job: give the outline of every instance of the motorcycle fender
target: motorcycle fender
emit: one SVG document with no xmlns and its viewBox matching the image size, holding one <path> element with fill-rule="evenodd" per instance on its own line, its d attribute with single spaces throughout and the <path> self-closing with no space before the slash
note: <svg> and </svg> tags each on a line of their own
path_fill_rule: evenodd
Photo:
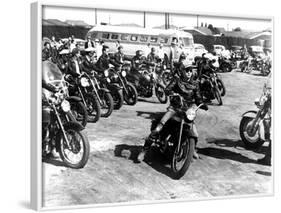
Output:
<svg viewBox="0 0 281 213">
<path fill-rule="evenodd" d="M 253 110 L 249 110 L 251 111 L 248 111 L 242 114 L 242 117 L 247 117 L 254 118 L 256 116 L 257 112 L 258 111 Z"/>
<path fill-rule="evenodd" d="M 111 84 L 109 84 L 108 88 L 110 89 L 114 89 L 121 90 L 122 88 L 119 84 L 115 83 Z"/>
<path fill-rule="evenodd" d="M 192 124 L 188 124 L 188 127 L 190 128 L 186 129 L 186 134 L 189 138 L 190 137 L 197 139 L 198 138 L 198 134 L 197 129 L 195 125 L 196 124 L 190 123 Z"/>
<path fill-rule="evenodd" d="M 82 131 L 84 128 L 80 123 L 72 121 L 70 121 L 64 124 L 64 128 L 65 130 L 72 129 L 79 131 Z"/>
<path fill-rule="evenodd" d="M 81 98 L 77 96 L 70 96 L 66 98 L 66 100 L 71 102 L 71 101 L 75 102 L 79 102 L 82 101 L 82 98 Z"/>
<path fill-rule="evenodd" d="M 109 90 L 105 88 L 102 88 L 99 90 L 105 93 L 110 93 L 110 90 Z"/>
</svg>

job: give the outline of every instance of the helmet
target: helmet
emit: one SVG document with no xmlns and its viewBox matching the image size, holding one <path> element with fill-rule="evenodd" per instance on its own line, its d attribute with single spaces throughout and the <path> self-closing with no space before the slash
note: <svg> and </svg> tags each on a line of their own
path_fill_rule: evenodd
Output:
<svg viewBox="0 0 281 213">
<path fill-rule="evenodd" d="M 141 50 L 137 50 L 136 53 L 137 56 L 142 56 L 143 55 L 143 51 Z"/>
</svg>

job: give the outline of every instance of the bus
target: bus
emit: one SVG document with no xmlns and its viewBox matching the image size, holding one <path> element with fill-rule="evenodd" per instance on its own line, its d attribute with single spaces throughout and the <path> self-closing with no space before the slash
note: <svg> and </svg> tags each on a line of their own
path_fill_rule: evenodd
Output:
<svg viewBox="0 0 281 213">
<path fill-rule="evenodd" d="M 168 59 L 169 54 L 172 40 L 175 38 L 177 39 L 184 53 L 186 54 L 187 64 L 192 64 L 194 61 L 194 42 L 192 34 L 183 31 L 170 29 L 166 30 L 162 29 L 152 29 L 136 27 L 110 26 L 111 25 L 97 25 L 90 29 L 86 35 L 86 39 L 90 36 L 92 40 L 98 39 L 103 41 L 109 48 L 110 53 L 113 53 L 117 51 L 117 42 L 119 41 L 124 48 L 124 54 L 130 57 L 134 56 L 137 50 L 143 50 L 145 53 L 149 43 L 151 47 L 156 47 L 156 53 L 161 43 L 163 46 L 163 50 L 165 54 L 165 58 Z"/>
</svg>

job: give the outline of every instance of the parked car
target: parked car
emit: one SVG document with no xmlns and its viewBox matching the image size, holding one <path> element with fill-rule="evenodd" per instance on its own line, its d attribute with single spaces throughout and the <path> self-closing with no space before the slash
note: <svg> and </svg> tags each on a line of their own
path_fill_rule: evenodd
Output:
<svg viewBox="0 0 281 213">
<path fill-rule="evenodd" d="M 222 56 L 227 59 L 230 59 L 231 58 L 231 54 L 230 51 L 225 48 L 225 46 L 221 45 L 213 45 L 213 54 L 214 54 L 218 56 Z"/>
<path fill-rule="evenodd" d="M 196 57 L 200 56 L 198 57 L 201 57 L 203 53 L 207 53 L 208 52 L 205 48 L 204 45 L 196 43 L 194 45 L 195 52 L 194 56 Z"/>
<path fill-rule="evenodd" d="M 242 47 L 243 46 L 234 45 L 232 46 L 231 47 L 232 55 L 232 59 L 239 60 L 241 59 Z"/>
</svg>

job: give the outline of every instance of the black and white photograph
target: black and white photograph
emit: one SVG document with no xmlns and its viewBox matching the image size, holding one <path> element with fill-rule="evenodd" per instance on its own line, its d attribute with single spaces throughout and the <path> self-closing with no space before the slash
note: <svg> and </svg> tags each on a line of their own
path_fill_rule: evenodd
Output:
<svg viewBox="0 0 281 213">
<path fill-rule="evenodd" d="M 160 11 L 124 10 L 111 8 L 42 5 L 40 48 L 40 59 L 42 83 L 41 100 L 41 136 L 42 185 L 41 206 L 48 209 L 74 206 L 120 204 L 138 204 L 156 202 L 186 201 L 253 196 L 268 196 L 273 194 L 273 167 L 272 154 L 273 134 L 272 85 L 274 73 L 272 64 L 273 56 L 273 19 L 269 17 L 246 17 Z"/>
</svg>

